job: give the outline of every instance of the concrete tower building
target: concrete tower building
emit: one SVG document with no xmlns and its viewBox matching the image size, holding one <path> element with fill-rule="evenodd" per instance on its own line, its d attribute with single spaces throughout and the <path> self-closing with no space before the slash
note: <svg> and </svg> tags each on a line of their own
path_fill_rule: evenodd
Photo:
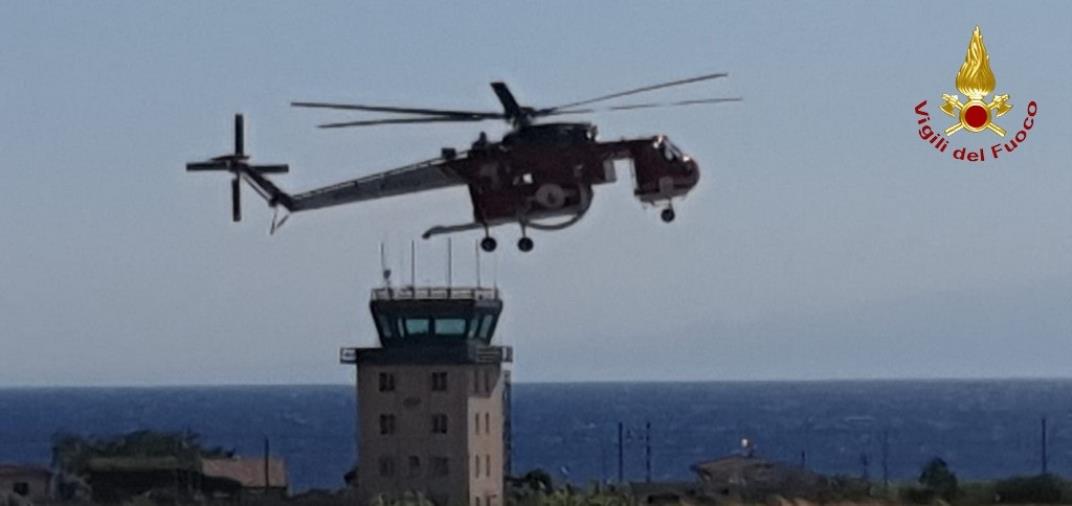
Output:
<svg viewBox="0 0 1072 506">
<path fill-rule="evenodd" d="M 381 495 L 389 499 L 418 491 L 438 506 L 504 506 L 504 480 L 510 468 L 510 378 L 511 348 L 491 344 L 503 304 L 496 288 L 406 288 L 373 289 L 370 307 L 379 338 L 380 347 L 341 349 L 341 362 L 357 366 L 357 386 L 359 438 L 357 484 L 361 504 L 366 505 Z"/>
</svg>

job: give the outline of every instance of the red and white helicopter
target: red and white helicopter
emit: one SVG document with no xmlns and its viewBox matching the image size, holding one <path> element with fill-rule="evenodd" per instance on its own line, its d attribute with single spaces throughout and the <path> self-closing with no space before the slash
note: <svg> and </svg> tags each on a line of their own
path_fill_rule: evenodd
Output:
<svg viewBox="0 0 1072 506">
<path fill-rule="evenodd" d="M 603 142 L 597 139 L 597 129 L 592 123 L 535 123 L 537 119 L 550 116 L 589 113 L 599 110 L 619 111 L 732 102 L 740 98 L 709 98 L 660 103 L 642 103 L 592 109 L 591 104 L 647 92 L 725 77 L 722 72 L 646 86 L 553 107 L 537 109 L 520 105 L 503 82 L 490 83 L 504 110 L 500 111 L 473 111 L 312 102 L 293 102 L 294 107 L 333 109 L 407 115 L 399 118 L 385 118 L 325 124 L 321 128 L 357 127 L 393 124 L 415 124 L 504 120 L 514 127 L 498 141 L 489 141 L 484 133 L 465 151 L 445 147 L 438 158 L 296 194 L 284 192 L 266 176 L 289 171 L 287 164 L 252 165 L 244 149 L 243 116 L 235 115 L 234 152 L 204 162 L 188 163 L 186 171 L 225 171 L 231 173 L 233 221 L 241 220 L 240 187 L 244 179 L 277 211 L 280 206 L 290 213 L 454 186 L 468 186 L 474 215 L 471 223 L 433 227 L 424 233 L 424 237 L 476 229 L 486 231 L 480 247 L 489 252 L 496 249 L 496 240 L 489 234 L 490 227 L 508 223 L 520 223 L 523 234 L 517 245 L 522 252 L 534 248 L 528 230 L 560 230 L 580 221 L 592 203 L 593 186 L 615 181 L 614 161 L 631 159 L 635 176 L 634 196 L 644 203 L 663 206 L 661 217 L 666 223 L 675 220 L 672 200 L 688 193 L 699 181 L 699 166 L 663 135 Z M 289 214 L 279 220 L 273 218 L 272 233 L 285 222 Z"/>
</svg>

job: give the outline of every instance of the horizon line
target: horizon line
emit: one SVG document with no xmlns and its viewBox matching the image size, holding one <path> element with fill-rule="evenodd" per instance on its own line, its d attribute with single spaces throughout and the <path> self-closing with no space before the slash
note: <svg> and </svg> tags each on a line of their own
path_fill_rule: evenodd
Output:
<svg viewBox="0 0 1072 506">
<path fill-rule="evenodd" d="M 799 383 L 943 383 L 1072 381 L 1072 376 L 1018 376 L 996 377 L 891 377 L 869 378 L 806 378 L 728 379 L 667 380 L 653 379 L 627 380 L 616 379 L 600 380 L 545 380 L 512 382 L 516 385 L 575 385 L 580 384 L 603 385 L 624 385 L 721 384 L 776 384 Z M 267 388 L 290 387 L 341 387 L 354 388 L 354 383 L 336 383 L 298 382 L 296 383 L 185 383 L 135 384 L 106 383 L 96 384 L 64 384 L 46 385 L 24 384 L 0 385 L 0 390 L 35 389 L 179 389 L 206 388 Z"/>
</svg>

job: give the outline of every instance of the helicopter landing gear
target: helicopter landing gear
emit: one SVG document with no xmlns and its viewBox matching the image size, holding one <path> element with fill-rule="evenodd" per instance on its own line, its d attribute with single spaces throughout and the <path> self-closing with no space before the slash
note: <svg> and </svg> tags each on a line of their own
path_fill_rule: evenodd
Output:
<svg viewBox="0 0 1072 506">
<path fill-rule="evenodd" d="M 521 252 L 530 252 L 534 247 L 534 243 L 532 239 L 527 236 L 527 229 L 525 221 L 521 221 L 521 227 L 522 237 L 519 239 L 517 244 L 518 248 Z"/>
<path fill-rule="evenodd" d="M 663 222 L 668 223 L 672 222 L 676 218 L 676 214 L 672 207 L 668 207 L 662 211 L 660 215 Z"/>
<path fill-rule="evenodd" d="M 527 252 L 531 251 L 534 247 L 534 243 L 532 239 L 526 236 L 524 236 L 518 240 L 518 246 L 519 250 L 523 252 Z"/>
<path fill-rule="evenodd" d="M 485 231 L 485 236 L 480 242 L 480 246 L 482 250 L 489 253 L 495 251 L 497 247 L 497 241 L 492 237 L 491 237 L 487 226 L 485 223 L 484 227 Z"/>
</svg>

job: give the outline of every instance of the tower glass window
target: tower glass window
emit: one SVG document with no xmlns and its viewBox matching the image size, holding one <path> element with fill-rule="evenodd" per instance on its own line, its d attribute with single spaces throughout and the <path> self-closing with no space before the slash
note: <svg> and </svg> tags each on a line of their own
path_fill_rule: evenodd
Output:
<svg viewBox="0 0 1072 506">
<path fill-rule="evenodd" d="M 453 292 L 449 289 L 433 294 L 429 291 L 416 295 L 411 289 L 403 290 L 382 289 L 374 290 L 373 299 L 370 305 L 381 343 L 386 347 L 418 345 L 430 343 L 475 341 L 486 345 L 490 343 L 502 306 L 494 289 L 475 288 Z"/>
<path fill-rule="evenodd" d="M 430 320 L 427 318 L 405 318 L 404 323 L 405 330 L 407 335 L 412 336 L 426 335 L 430 334 Z"/>
<path fill-rule="evenodd" d="M 437 318 L 435 321 L 435 332 L 437 335 L 448 336 L 464 336 L 466 333 L 467 321 L 463 318 Z"/>
</svg>

